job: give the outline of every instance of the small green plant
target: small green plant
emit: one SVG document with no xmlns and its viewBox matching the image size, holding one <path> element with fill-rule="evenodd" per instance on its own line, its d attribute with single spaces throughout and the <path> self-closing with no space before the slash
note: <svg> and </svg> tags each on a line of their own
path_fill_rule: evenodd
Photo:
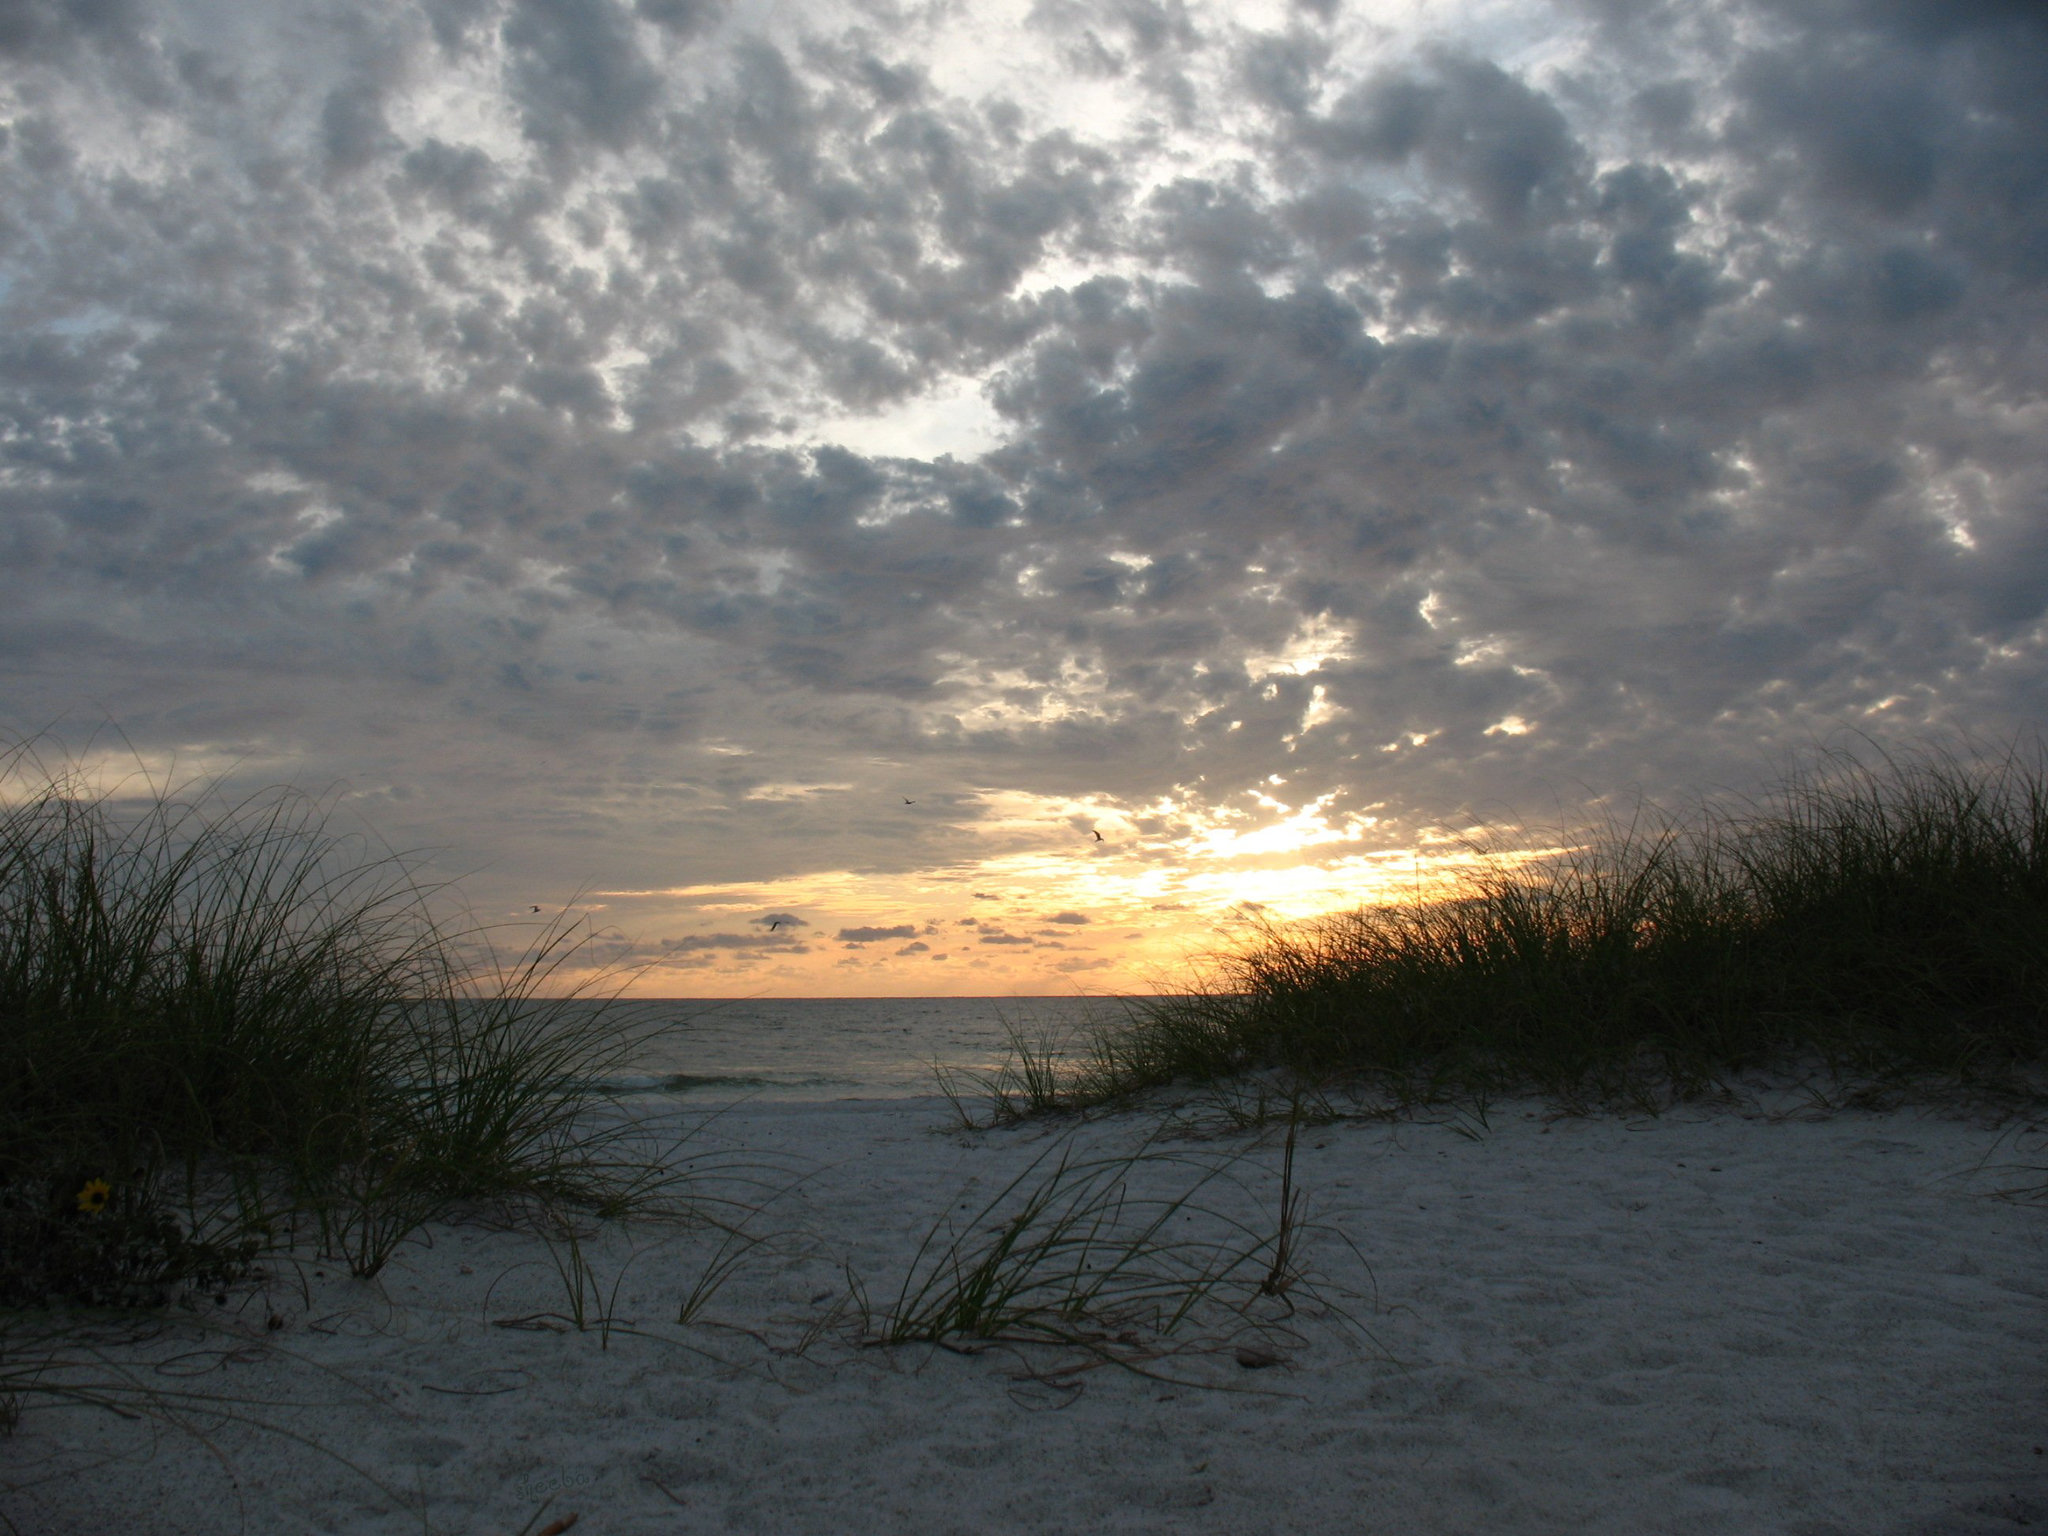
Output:
<svg viewBox="0 0 2048 1536">
<path fill-rule="evenodd" d="M 1294 1165 L 1301 1116 L 1298 1098 L 1289 1117 L 1284 1144 L 1276 1231 L 1270 1246 L 1270 1262 L 1259 1284 L 1261 1294 L 1272 1297 L 1285 1297 L 1301 1279 L 1298 1249 L 1307 1194 L 1295 1187 Z"/>
<path fill-rule="evenodd" d="M 1037 1157 L 963 1223 L 944 1220 L 929 1229 L 892 1302 L 877 1313 L 857 1283 L 850 1288 L 868 1315 L 867 1334 L 876 1345 L 927 1343 L 970 1353 L 990 1343 L 1061 1346 L 1133 1368 L 1171 1351 L 1204 1352 L 1269 1326 L 1250 1310 L 1257 1297 L 1283 1295 L 1299 1278 L 1300 1202 L 1292 1181 L 1291 1141 L 1276 1231 L 1263 1232 L 1204 1197 L 1219 1181 L 1233 1178 L 1242 1159 L 1168 1151 L 1151 1141 L 1133 1153 L 1080 1157 L 1070 1137 Z M 1164 1193 L 1134 1193 L 1134 1183 L 1155 1186 L 1168 1183 Z"/>
<path fill-rule="evenodd" d="M 1085 1097 L 1081 1087 L 1087 1064 L 1070 1059 L 1062 1033 L 1047 1028 L 1030 1037 L 1016 1023 L 1003 1021 L 1009 1049 L 1007 1057 L 991 1071 L 965 1071 L 934 1063 L 933 1072 L 962 1129 L 980 1129 L 1034 1115 L 1043 1115 L 1083 1107 Z"/>
<path fill-rule="evenodd" d="M 117 1186 L 97 1177 L 81 1181 L 75 1176 L 13 1181 L 0 1190 L 0 1308 L 43 1305 L 60 1300 L 93 1307 L 157 1307 L 185 1288 L 218 1293 L 248 1274 L 265 1243 L 239 1219 L 211 1227 L 199 1218 L 181 1221 L 143 1169 L 138 1176 Z"/>
<path fill-rule="evenodd" d="M 743 1224 L 723 1224 L 718 1227 L 720 1238 L 714 1250 L 688 1286 L 678 1304 L 676 1322 L 680 1326 L 687 1326 L 703 1318 L 708 1305 L 748 1258 L 768 1240 L 746 1231 Z"/>
</svg>

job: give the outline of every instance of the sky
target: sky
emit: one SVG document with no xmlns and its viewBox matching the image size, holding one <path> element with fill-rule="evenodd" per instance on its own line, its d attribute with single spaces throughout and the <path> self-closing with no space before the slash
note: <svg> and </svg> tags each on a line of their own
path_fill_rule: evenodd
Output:
<svg viewBox="0 0 2048 1536">
<path fill-rule="evenodd" d="M 1433 887 L 1475 835 L 1530 849 L 1591 818 L 1758 786 L 1819 746 L 2012 741 L 2048 720 L 2048 10 L 1992 0 L 204 0 L 11 0 L 0 8 L 0 733 L 62 745 L 95 774 L 298 786 L 459 892 L 514 948 L 537 923 L 576 922 L 644 996 L 998 994 L 1155 990 L 1251 920 L 1289 920 Z"/>
</svg>

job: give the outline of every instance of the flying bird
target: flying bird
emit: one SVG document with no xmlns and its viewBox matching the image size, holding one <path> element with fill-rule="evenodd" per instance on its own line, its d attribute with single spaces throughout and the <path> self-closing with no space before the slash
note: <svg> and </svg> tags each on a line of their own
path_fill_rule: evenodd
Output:
<svg viewBox="0 0 2048 1536">
<path fill-rule="evenodd" d="M 902 802 L 907 806 L 913 805 L 917 802 L 906 797 Z"/>
<path fill-rule="evenodd" d="M 542 908 L 538 905 L 533 905 L 531 908 L 531 912 L 535 914 L 541 913 Z"/>
<path fill-rule="evenodd" d="M 1094 839 L 1099 842 L 1105 841 L 1105 840 L 1099 830 L 1093 830 Z"/>
<path fill-rule="evenodd" d="M 780 919 L 770 921 L 768 925 L 768 931 L 772 933 L 778 929 L 780 925 Z"/>
</svg>

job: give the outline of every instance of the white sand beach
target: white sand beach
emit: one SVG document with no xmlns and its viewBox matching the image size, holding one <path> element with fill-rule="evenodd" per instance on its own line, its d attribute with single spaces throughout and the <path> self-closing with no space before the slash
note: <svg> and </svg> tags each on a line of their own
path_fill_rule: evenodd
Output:
<svg viewBox="0 0 2048 1536">
<path fill-rule="evenodd" d="M 1302 1131 L 1295 1173 L 1308 1198 L 1298 1312 L 1247 1356 L 1210 1321 L 1136 1371 L 1057 1349 L 865 1348 L 854 1335 L 847 1272 L 884 1309 L 934 1220 L 964 1218 L 1059 1136 L 1108 1150 L 1137 1144 L 1155 1123 L 1137 1115 L 964 1134 L 937 1100 L 740 1106 L 696 1130 L 689 1147 L 733 1195 L 766 1203 L 749 1228 L 763 1236 L 687 1327 L 675 1315 L 716 1254 L 717 1233 L 613 1226 L 584 1250 L 616 1328 L 566 1328 L 567 1289 L 535 1239 L 473 1225 L 434 1227 L 370 1283 L 315 1263 L 148 1341 L 107 1350 L 155 1382 L 237 1399 L 192 1434 L 95 1412 L 30 1410 L 0 1450 L 5 1512 L 16 1530 L 41 1533 L 438 1532 L 509 1536 L 575 1515 L 578 1536 L 638 1533 L 1357 1532 L 1783 1532 L 1790 1536 L 1992 1536 L 2048 1521 L 2048 1203 L 1997 1193 L 2047 1179 L 2025 1139 L 1944 1111 L 1847 1111 L 1816 1118 L 1694 1109 L 1652 1118 L 1556 1118 L 1527 1103 L 1497 1107 L 1488 1127 L 1347 1122 Z M 1199 1159 L 1244 1152 L 1220 1198 L 1254 1221 L 1277 1210 L 1278 1141 L 1238 1136 L 1172 1144 Z"/>
</svg>

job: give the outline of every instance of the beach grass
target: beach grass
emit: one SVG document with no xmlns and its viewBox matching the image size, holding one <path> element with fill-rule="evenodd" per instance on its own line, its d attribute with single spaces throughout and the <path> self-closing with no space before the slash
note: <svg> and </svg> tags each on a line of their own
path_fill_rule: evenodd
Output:
<svg viewBox="0 0 2048 1536">
<path fill-rule="evenodd" d="M 567 973 L 581 959 L 578 935 L 557 924 L 502 964 L 482 931 L 441 921 L 446 892 L 421 884 L 412 861 L 336 832 L 320 804 L 289 789 L 234 801 L 203 785 L 182 793 L 93 791 L 72 770 L 38 773 L 32 749 L 20 746 L 0 767 L 16 790 L 0 808 L 0 1305 L 149 1305 L 196 1286 L 217 1288 L 268 1252 L 309 1240 L 368 1277 L 421 1225 L 467 1204 L 619 1214 L 660 1200 L 674 1180 L 659 1151 L 621 1120 L 597 1114 L 640 1038 L 618 1015 L 576 998 Z"/>
<path fill-rule="evenodd" d="M 1070 1135 L 1039 1154 L 991 1195 L 941 1218 L 928 1229 L 892 1300 L 876 1308 L 855 1288 L 865 1340 L 876 1345 L 926 1344 L 972 1354 L 990 1345 L 1049 1346 L 1067 1357 L 1047 1378 L 1070 1377 L 1078 1360 L 1154 1374 L 1164 1358 L 1233 1354 L 1247 1369 L 1281 1363 L 1298 1296 L 1348 1323 L 1352 1320 L 1302 1262 L 1306 1223 L 1306 1196 L 1294 1179 L 1299 1104 L 1283 1143 L 1276 1204 L 1264 1211 L 1248 1177 L 1259 1173 L 1250 1149 L 1217 1155 L 1168 1147 L 1157 1131 L 1134 1150 L 1086 1153 Z"/>
<path fill-rule="evenodd" d="M 962 1223 L 943 1222 L 930 1229 L 874 1335 L 888 1344 L 961 1340 L 1073 1343 L 1113 1338 L 1117 1332 L 1138 1329 L 1162 1337 L 1172 1334 L 1199 1301 L 1246 1258 L 1208 1242 L 1190 1243 L 1175 1236 L 1176 1221 L 1218 1170 L 1207 1166 L 1165 1199 L 1137 1201 L 1128 1186 L 1145 1153 L 1077 1159 L 1069 1146 L 1043 1153 Z"/>
<path fill-rule="evenodd" d="M 1115 1102 L 1166 1084 L 1240 1084 L 1267 1073 L 1287 1085 L 1341 1085 L 1405 1107 L 1536 1093 L 1573 1107 L 1612 1103 L 1648 1107 L 1718 1092 L 1750 1069 L 1812 1068 L 1836 1092 L 1870 1098 L 1955 1090 L 2038 1104 L 2048 1033 L 2048 767 L 2040 756 L 1888 755 L 1869 750 L 1820 754 L 1761 799 L 1703 803 L 1683 817 L 1652 811 L 1552 841 L 1564 851 L 1529 861 L 1476 845 L 1470 874 L 1452 896 L 1360 908 L 1300 924 L 1257 923 L 1182 994 L 1130 1002 L 1055 1060 L 1044 1042 L 1012 1042 L 1016 1063 L 981 1084 L 993 1119 Z"/>
</svg>

